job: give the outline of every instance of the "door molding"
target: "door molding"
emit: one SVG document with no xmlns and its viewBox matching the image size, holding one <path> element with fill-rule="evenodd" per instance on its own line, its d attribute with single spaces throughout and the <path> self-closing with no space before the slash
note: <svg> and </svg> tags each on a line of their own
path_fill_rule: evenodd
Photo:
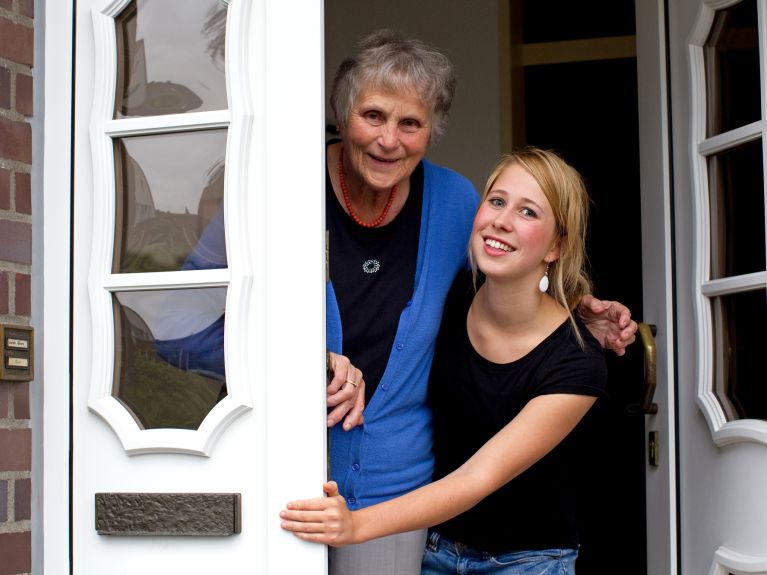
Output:
<svg viewBox="0 0 767 575">
<path fill-rule="evenodd" d="M 70 238 L 71 234 L 72 147 L 73 39 L 73 0 L 45 3 L 44 25 L 45 49 L 43 67 L 44 118 L 43 207 L 43 255 L 43 376 L 37 383 L 43 387 L 43 417 L 39 425 L 43 427 L 42 525 L 36 528 L 41 530 L 44 540 L 42 565 L 36 564 L 37 557 L 33 557 L 33 571 L 55 575 L 70 573 L 70 468 L 71 340 L 70 330 L 71 308 Z"/>
<path fill-rule="evenodd" d="M 645 462 L 647 517 L 647 572 L 674 575 L 678 572 L 676 418 L 674 303 L 674 266 L 673 200 L 671 168 L 670 118 L 668 94 L 669 80 L 667 71 L 666 0 L 636 3 L 637 66 L 639 87 L 640 147 L 641 170 L 643 279 L 643 321 L 658 326 L 656 340 L 658 381 L 656 390 L 657 414 L 645 416 L 646 431 L 658 431 L 660 438 L 660 461 L 656 468 Z"/>
<path fill-rule="evenodd" d="M 708 575 L 727 575 L 731 573 L 738 575 L 767 575 L 767 556 L 758 557 L 746 555 L 737 552 L 724 546 L 720 546 L 715 553 L 715 557 Z"/>
</svg>

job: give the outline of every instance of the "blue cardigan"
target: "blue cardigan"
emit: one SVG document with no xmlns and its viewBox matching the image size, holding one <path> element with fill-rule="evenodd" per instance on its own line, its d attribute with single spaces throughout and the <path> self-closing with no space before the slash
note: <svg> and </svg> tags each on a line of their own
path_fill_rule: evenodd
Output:
<svg viewBox="0 0 767 575">
<path fill-rule="evenodd" d="M 339 424 L 331 430 L 331 477 L 337 482 L 351 509 L 368 506 L 403 494 L 431 482 L 433 468 L 431 412 L 427 404 L 428 379 L 445 298 L 457 272 L 466 266 L 467 245 L 478 197 L 471 183 L 461 175 L 424 160 L 424 181 L 422 214 L 414 293 L 401 315 L 398 328 L 386 368 L 378 387 L 364 413 L 365 424 L 346 433 Z M 328 349 L 340 353 L 342 349 L 342 329 L 339 311 L 332 284 L 327 285 L 326 327 Z"/>
</svg>

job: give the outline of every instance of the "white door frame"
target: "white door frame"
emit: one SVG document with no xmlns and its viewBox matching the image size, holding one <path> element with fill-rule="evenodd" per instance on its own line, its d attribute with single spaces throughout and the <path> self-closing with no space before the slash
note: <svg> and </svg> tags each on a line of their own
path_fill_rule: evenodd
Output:
<svg viewBox="0 0 767 575">
<path fill-rule="evenodd" d="M 657 383 L 655 401 L 658 405 L 658 414 L 644 416 L 646 433 L 658 430 L 660 439 L 660 461 L 657 467 L 651 466 L 645 456 L 647 523 L 647 575 L 676 575 L 678 565 L 676 467 L 676 405 L 675 400 L 673 311 L 673 250 L 669 123 L 667 87 L 665 0 L 636 2 L 636 26 L 641 183 L 643 278 L 643 322 L 656 325 Z"/>
<path fill-rule="evenodd" d="M 266 510 L 263 522 L 246 536 L 257 538 L 265 551 L 252 568 L 255 573 L 326 573 L 326 547 L 304 543 L 279 528 L 278 512 L 289 499 L 321 495 L 321 484 L 325 477 L 324 352 L 324 201 L 324 126 L 323 3 L 312 0 L 286 3 L 280 0 L 231 0 L 253 2 L 253 42 L 261 41 L 264 58 L 254 60 L 248 72 L 261 78 L 253 129 L 259 136 L 250 153 L 251 167 L 261 173 L 259 199 L 252 204 L 265 208 L 267 214 L 285 214 L 285 218 L 259 216 L 267 255 L 254 289 L 254 307 L 260 307 L 270 336 L 255 334 L 251 341 L 264 348 L 265 365 L 259 366 L 268 384 L 257 396 L 266 446 L 260 509 Z M 45 388 L 43 422 L 43 565 L 34 565 L 35 573 L 70 574 L 70 485 L 71 309 L 70 287 L 72 191 L 72 123 L 74 0 L 61 0 L 45 6 L 45 41 L 44 208 L 43 377 Z M 290 38 L 298 36 L 313 44 L 308 68 L 306 50 L 292 49 Z M 285 307 L 267 304 L 293 297 L 291 317 L 282 317 Z M 291 241 L 301 243 L 301 258 L 286 256 Z M 295 189 L 307 191 L 298 202 Z M 296 350 L 300 350 L 302 361 L 296 361 Z"/>
<path fill-rule="evenodd" d="M 43 376 L 43 445 L 42 501 L 43 565 L 32 564 L 34 573 L 69 573 L 70 469 L 69 465 L 71 380 L 70 375 L 70 261 L 72 90 L 73 0 L 60 0 L 46 3 L 42 22 L 45 40 L 44 94 L 43 215 L 44 227 L 43 238 L 44 277 L 43 288 Z"/>
</svg>

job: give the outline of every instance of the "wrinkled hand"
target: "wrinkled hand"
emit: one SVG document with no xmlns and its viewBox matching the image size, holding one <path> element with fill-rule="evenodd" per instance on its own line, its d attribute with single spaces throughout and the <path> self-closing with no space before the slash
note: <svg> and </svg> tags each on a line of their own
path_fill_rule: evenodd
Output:
<svg viewBox="0 0 767 575">
<path fill-rule="evenodd" d="M 302 540 L 326 544 L 336 547 L 341 547 L 354 542 L 354 519 L 351 511 L 347 508 L 344 498 L 339 495 L 337 484 L 331 480 L 322 486 L 327 497 L 302 500 L 288 503 L 287 508 L 280 512 L 281 526 L 284 530 L 291 531 Z"/>
<path fill-rule="evenodd" d="M 326 391 L 327 406 L 332 409 L 328 415 L 327 426 L 332 427 L 343 419 L 343 429 L 347 431 L 363 423 L 363 415 L 365 396 L 365 383 L 361 371 L 352 365 L 347 357 L 330 352 L 328 352 L 328 370 L 330 379 Z"/>
<path fill-rule="evenodd" d="M 636 340 L 637 323 L 631 319 L 630 310 L 624 305 L 616 301 L 598 300 L 591 295 L 587 295 L 582 298 L 578 308 L 578 314 L 594 337 L 599 341 L 603 348 L 612 350 L 619 356 L 625 355 L 625 348 Z"/>
</svg>

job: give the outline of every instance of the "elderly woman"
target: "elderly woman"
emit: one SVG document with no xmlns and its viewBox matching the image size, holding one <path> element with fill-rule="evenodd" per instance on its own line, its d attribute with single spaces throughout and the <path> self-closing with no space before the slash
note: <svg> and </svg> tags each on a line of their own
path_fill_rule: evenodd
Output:
<svg viewBox="0 0 767 575">
<path fill-rule="evenodd" d="M 390 31 L 379 31 L 364 39 L 356 56 L 341 63 L 332 86 L 331 101 L 341 138 L 328 144 L 326 216 L 329 235 L 330 279 L 327 308 L 327 337 L 330 350 L 346 357 L 331 356 L 331 369 L 339 365 L 329 389 L 329 404 L 338 405 L 328 418 L 331 430 L 331 474 L 350 509 L 358 509 L 402 495 L 430 482 L 433 470 L 431 413 L 427 403 L 427 383 L 445 298 L 457 273 L 466 266 L 467 245 L 479 197 L 467 178 L 423 159 L 429 145 L 444 133 L 456 83 L 452 63 L 441 52 L 416 40 L 405 39 Z M 332 575 L 419 574 L 426 537 L 425 529 L 378 539 L 364 544 L 329 550 Z M 602 345 L 612 347 L 619 355 L 632 340 L 636 327 L 624 305 L 591 299 L 582 314 L 597 322 L 589 325 Z M 357 403 L 342 427 L 335 425 L 352 402 Z M 364 426 L 353 427 L 359 420 L 363 388 L 365 401 Z M 360 386 L 358 370 L 364 374 L 365 384 Z"/>
</svg>

